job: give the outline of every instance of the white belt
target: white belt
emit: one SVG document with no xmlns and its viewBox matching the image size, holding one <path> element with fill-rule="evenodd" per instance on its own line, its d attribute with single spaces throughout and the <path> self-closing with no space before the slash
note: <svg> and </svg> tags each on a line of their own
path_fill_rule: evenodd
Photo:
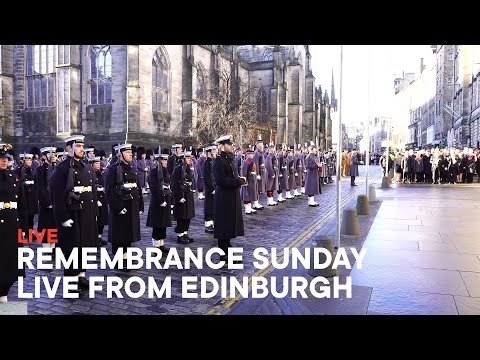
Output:
<svg viewBox="0 0 480 360">
<path fill-rule="evenodd" d="M 90 186 L 75 186 L 73 189 L 74 192 L 82 193 L 85 192 L 90 192 L 92 191 L 92 187 Z"/>
<path fill-rule="evenodd" d="M 256 172 L 250 172 L 251 175 L 256 175 Z"/>
<path fill-rule="evenodd" d="M 104 187 L 99 187 L 98 186 L 97 191 L 102 192 L 104 192 Z"/>
<path fill-rule="evenodd" d="M 0 202 L 0 210 L 5 209 L 17 209 L 17 202 Z"/>
<path fill-rule="evenodd" d="M 34 180 L 26 180 L 24 183 L 24 184 L 29 185 L 33 185 L 34 184 Z"/>
<path fill-rule="evenodd" d="M 123 186 L 123 188 L 129 189 L 133 188 L 137 188 L 137 183 L 125 183 L 121 186 Z"/>
</svg>

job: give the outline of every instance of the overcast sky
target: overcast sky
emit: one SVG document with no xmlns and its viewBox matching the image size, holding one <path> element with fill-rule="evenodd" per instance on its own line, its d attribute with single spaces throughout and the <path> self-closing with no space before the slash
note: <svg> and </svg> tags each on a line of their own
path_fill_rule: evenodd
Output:
<svg viewBox="0 0 480 360">
<path fill-rule="evenodd" d="M 420 69 L 420 58 L 424 57 L 424 65 L 433 64 L 434 59 L 430 45 L 343 45 L 343 93 L 342 122 L 349 126 L 358 125 L 366 120 L 368 116 L 390 116 L 393 93 L 393 82 L 395 77 L 402 77 L 402 71 L 414 73 L 418 77 Z M 311 45 L 312 65 L 312 70 L 316 80 L 316 85 L 321 84 L 323 92 L 327 88 L 330 97 L 331 88 L 332 68 L 335 82 L 335 97 L 340 100 L 340 45 Z M 368 82 L 370 90 L 370 110 L 368 110 Z"/>
</svg>

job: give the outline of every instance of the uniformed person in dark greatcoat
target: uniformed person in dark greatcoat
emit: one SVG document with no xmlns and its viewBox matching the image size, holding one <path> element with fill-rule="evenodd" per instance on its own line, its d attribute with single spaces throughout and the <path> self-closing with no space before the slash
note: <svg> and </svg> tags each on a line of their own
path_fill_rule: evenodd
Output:
<svg viewBox="0 0 480 360">
<path fill-rule="evenodd" d="M 65 160 L 56 165 L 50 179 L 49 185 L 58 232 L 58 244 L 67 259 L 70 255 L 73 249 L 78 248 L 79 261 L 78 268 L 69 267 L 64 269 L 64 276 L 78 276 L 78 284 L 80 289 L 88 288 L 85 270 L 81 268 L 81 249 L 85 247 L 99 247 L 96 222 L 97 208 L 97 198 L 95 185 L 95 174 L 90 165 L 83 163 L 84 153 L 84 135 L 72 135 L 64 139 L 68 155 Z"/>
<path fill-rule="evenodd" d="M 36 184 L 34 178 L 34 171 L 32 168 L 33 154 L 24 154 L 24 161 L 22 166 L 16 169 L 16 175 L 19 177 L 22 196 L 24 198 L 25 206 L 22 211 L 19 212 L 22 230 L 26 235 L 31 228 L 33 232 L 34 222 L 34 215 L 38 213 L 38 202 L 36 188 Z"/>
<path fill-rule="evenodd" d="M 104 181 L 104 174 L 100 171 L 101 165 L 101 157 L 99 156 L 88 159 L 89 163 L 93 168 L 95 172 L 96 178 L 96 182 L 95 184 L 97 192 L 97 205 L 98 209 L 97 216 L 97 220 L 98 238 L 102 246 L 103 245 L 107 245 L 109 241 L 102 239 L 104 226 L 108 224 L 108 204 L 106 196 L 105 186 Z"/>
<path fill-rule="evenodd" d="M 153 168 L 150 172 L 147 180 L 150 187 L 151 197 L 147 219 L 146 226 L 153 228 L 152 233 L 152 245 L 158 248 L 163 252 L 168 252 L 169 248 L 165 246 L 166 232 L 166 228 L 172 226 L 171 211 L 172 196 L 170 177 L 167 170 L 168 153 L 164 154 L 158 154 L 160 158 L 160 164 L 157 168 Z"/>
<path fill-rule="evenodd" d="M 235 237 L 244 235 L 244 230 L 242 210 L 242 202 L 240 196 L 240 187 L 246 184 L 246 177 L 239 177 L 235 161 L 233 151 L 233 143 L 231 139 L 231 135 L 224 135 L 215 141 L 221 145 L 222 150 L 213 163 L 213 172 L 216 184 L 215 197 L 215 221 L 214 236 L 218 241 L 219 248 L 223 250 L 225 255 L 220 256 L 220 260 L 227 261 L 228 249 L 231 245 L 230 240 Z"/>
<path fill-rule="evenodd" d="M 39 209 L 38 224 L 37 228 L 39 233 L 40 232 L 45 229 L 56 229 L 57 227 L 53 211 L 51 196 L 48 185 L 55 166 L 57 162 L 56 147 L 45 147 L 40 150 L 43 162 L 43 164 L 38 167 L 35 173 L 35 179 L 37 194 L 39 205 Z M 41 246 L 54 248 L 55 243 L 49 243 L 45 242 Z"/>
<path fill-rule="evenodd" d="M 205 226 L 205 232 L 213 234 L 214 232 L 214 223 L 215 209 L 214 205 L 215 189 L 215 180 L 213 174 L 212 165 L 217 155 L 217 145 L 213 146 L 209 146 L 204 149 L 207 156 L 206 160 L 203 164 L 203 170 L 205 190 L 204 214 Z"/>
<path fill-rule="evenodd" d="M 170 176 L 172 176 L 172 174 L 179 161 L 179 154 L 181 154 L 183 145 L 181 144 L 176 144 L 172 145 L 172 152 L 168 159 L 167 168 L 167 170 Z"/>
<path fill-rule="evenodd" d="M 194 175 L 190 166 L 191 156 L 191 152 L 185 151 L 179 155 L 180 162 L 174 170 L 171 178 L 172 184 L 173 199 L 174 205 L 173 209 L 174 219 L 178 222 L 175 228 L 175 232 L 178 234 L 177 243 L 183 244 L 187 244 L 195 241 L 188 234 L 191 219 L 195 217 L 195 212 L 193 192 L 193 179 Z"/>
<path fill-rule="evenodd" d="M 252 202 L 257 201 L 259 196 L 258 192 L 257 171 L 256 165 L 254 161 L 254 150 L 249 148 L 246 152 L 246 158 L 242 166 L 240 174 L 247 179 L 247 185 L 241 188 L 241 195 L 243 202 L 245 206 L 245 214 L 249 215 L 254 214 L 258 211 L 252 208 Z"/>
<path fill-rule="evenodd" d="M 19 226 L 19 211 L 23 208 L 22 195 L 18 178 L 12 171 L 7 169 L 10 156 L 8 152 L 11 150 L 11 146 L 6 144 L 0 144 L 0 240 L 0 302 L 7 302 L 7 297 L 10 289 L 19 276 L 25 276 L 25 270 L 17 268 L 18 256 L 18 247 L 23 246 L 18 241 L 17 234 Z"/>
<path fill-rule="evenodd" d="M 137 170 L 132 165 L 133 157 L 132 144 L 123 144 L 116 147 L 118 159 L 117 163 L 111 164 L 108 170 L 105 182 L 107 200 L 110 208 L 109 215 L 109 222 L 108 239 L 112 246 L 112 253 L 115 254 L 120 250 L 123 254 L 123 259 L 127 259 L 127 248 L 141 239 L 140 226 L 140 215 L 144 210 L 144 203 L 141 188 L 138 181 Z M 128 271 L 124 263 L 123 270 Z"/>
</svg>

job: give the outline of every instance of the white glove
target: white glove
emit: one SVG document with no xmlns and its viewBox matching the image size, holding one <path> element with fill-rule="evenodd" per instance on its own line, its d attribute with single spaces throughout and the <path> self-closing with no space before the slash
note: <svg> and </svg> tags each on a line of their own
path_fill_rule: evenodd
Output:
<svg viewBox="0 0 480 360">
<path fill-rule="evenodd" d="M 123 215 L 127 213 L 127 209 L 123 208 L 125 209 L 121 209 L 123 210 L 119 213 L 119 215 Z"/>
<path fill-rule="evenodd" d="M 257 175 L 257 180 L 261 180 L 261 175 Z"/>
<path fill-rule="evenodd" d="M 281 175 L 280 173 L 279 177 L 283 177 L 282 173 Z"/>
<path fill-rule="evenodd" d="M 303 172 L 307 172 L 306 168 L 304 171 L 303 169 Z"/>
<path fill-rule="evenodd" d="M 71 219 L 69 219 L 61 224 L 63 225 L 61 226 L 68 227 L 72 227 L 72 224 L 75 222 Z"/>
<path fill-rule="evenodd" d="M 98 199 L 97 204 L 100 208 L 102 205 L 102 204 Z"/>
<path fill-rule="evenodd" d="M 51 206 L 46 207 L 50 209 L 51 208 L 53 208 L 53 205 L 49 205 Z"/>
<path fill-rule="evenodd" d="M 182 198 L 178 201 L 181 203 L 185 203 L 186 200 L 183 198 Z"/>
<path fill-rule="evenodd" d="M 214 195 L 215 194 L 215 190 L 210 194 Z"/>
<path fill-rule="evenodd" d="M 142 213 L 143 215 L 143 211 L 139 211 L 140 216 Z"/>
<path fill-rule="evenodd" d="M 164 201 L 161 205 L 160 203 L 160 207 L 166 207 L 167 203 Z"/>
<path fill-rule="evenodd" d="M 294 176 L 298 176 L 298 173 L 295 173 Z"/>
<path fill-rule="evenodd" d="M 275 178 L 275 175 L 272 175 L 271 178 Z"/>
<path fill-rule="evenodd" d="M 148 171 L 148 167 L 147 168 L 146 166 L 145 171 Z"/>
</svg>

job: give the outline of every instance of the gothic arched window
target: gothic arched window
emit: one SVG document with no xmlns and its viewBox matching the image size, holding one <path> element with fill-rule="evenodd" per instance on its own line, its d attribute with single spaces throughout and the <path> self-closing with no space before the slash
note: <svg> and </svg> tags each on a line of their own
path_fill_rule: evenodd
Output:
<svg viewBox="0 0 480 360">
<path fill-rule="evenodd" d="M 198 63 L 197 68 L 196 98 L 201 100 L 205 100 L 207 96 L 207 91 L 205 75 L 203 67 L 200 63 L 199 65 Z"/>
<path fill-rule="evenodd" d="M 167 58 L 166 53 L 162 48 L 158 48 L 155 53 L 153 58 L 152 65 L 152 111 L 156 112 L 169 113 L 169 66 Z"/>
<path fill-rule="evenodd" d="M 110 104 L 112 101 L 112 58 L 110 49 L 110 45 L 93 45 L 90 49 L 90 94 L 91 104 Z"/>
<path fill-rule="evenodd" d="M 267 103 L 267 95 L 263 88 L 261 88 L 258 93 L 257 96 L 257 121 L 261 123 L 267 123 L 268 116 Z"/>
<path fill-rule="evenodd" d="M 27 101 L 26 102 L 28 108 L 50 107 L 55 106 L 56 102 L 55 90 L 56 82 L 56 72 L 55 68 L 57 64 L 57 45 L 27 45 L 26 74 Z"/>
</svg>

